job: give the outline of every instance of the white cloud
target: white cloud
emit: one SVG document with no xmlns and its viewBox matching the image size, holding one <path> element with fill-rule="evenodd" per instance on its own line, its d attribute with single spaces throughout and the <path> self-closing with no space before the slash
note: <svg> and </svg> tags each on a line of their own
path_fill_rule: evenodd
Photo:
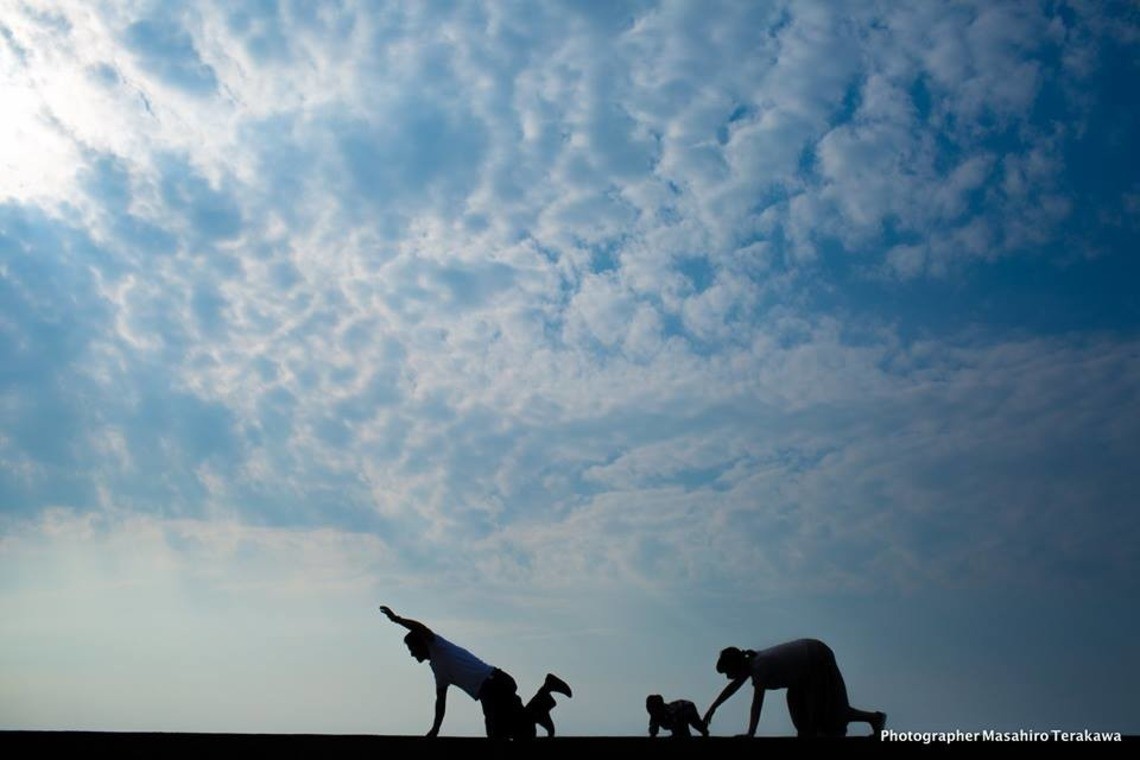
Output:
<svg viewBox="0 0 1140 760">
<path fill-rule="evenodd" d="M 1047 651 L 1083 673 L 1105 673 L 1100 651 L 1125 675 L 1128 647 L 1097 628 L 1127 630 L 1127 616 L 1110 621 L 1136 584 L 1136 490 L 1138 357 L 1131 304 L 1096 287 L 1120 272 L 1137 187 L 1108 156 L 1103 97 L 1128 83 L 1099 77 L 1136 38 L 1136 22 L 1101 4 L 736 2 L 367 4 L 63 2 L 50 8 L 7 2 L 0 18 L 0 478 L 0 714 L 14 728 L 414 732 L 430 725 L 431 682 L 373 610 L 381 601 L 426 620 L 529 685 L 545 671 L 565 667 L 582 696 L 559 708 L 569 732 L 642 732 L 623 717 L 645 688 L 713 693 L 711 661 L 724 636 L 746 646 L 813 628 L 849 648 L 854 690 L 944 685 L 896 711 L 902 721 L 1022 720 L 1072 684 L 1021 673 L 985 704 L 934 661 L 977 656 L 957 633 L 931 658 L 928 610 L 949 598 L 937 625 L 971 626 L 953 600 L 1002 607 L 1010 642 L 983 653 L 1018 658 L 1040 621 L 1004 611 L 1024 594 L 1089 599 Z M 477 704 L 450 701 L 447 732 L 480 734 Z"/>
<path fill-rule="evenodd" d="M 5 23 L 2 69 L 12 106 L 2 172 L 5 311 L 0 349 L 23 374 L 6 375 L 0 455 L 7 492 L 30 514 L 51 504 L 200 520 L 327 529 L 459 583 L 478 572 L 503 584 L 607 582 L 889 587 L 1052 572 L 1032 541 L 1062 556 L 1094 555 L 1095 573 L 1129 565 L 1119 550 L 1136 527 L 1110 515 L 1131 493 L 1096 480 L 1128 457 L 1135 348 L 1126 337 L 1087 346 L 1075 338 L 914 337 L 909 314 L 842 300 L 870 283 L 923 301 L 925 282 L 1029 251 L 1046 260 L 1078 198 L 1065 186 L 1065 147 L 1078 129 L 1044 126 L 1035 110 L 1047 85 L 1078 121 L 1088 105 L 1065 94 L 1088 71 L 1098 32 L 1084 15 L 1064 35 L 1038 6 L 847 5 L 675 4 L 618 9 L 470 4 L 437 16 L 426 6 L 284 5 L 269 15 L 202 2 L 182 11 L 74 3 L 57 7 L 63 26 L 20 6 Z M 1109 457 L 1043 473 L 1029 473 L 1051 432 L 1108 446 Z M 1074 534 L 1064 531 L 1086 487 L 1104 510 Z M 273 530 L 273 537 L 272 561 L 322 545 L 316 532 L 295 546 Z M 246 573 L 220 548 L 205 556 L 222 575 Z M 1033 497 L 1054 533 L 1032 528 Z M 999 508 L 987 503 L 987 488 L 1009 499 Z"/>
</svg>

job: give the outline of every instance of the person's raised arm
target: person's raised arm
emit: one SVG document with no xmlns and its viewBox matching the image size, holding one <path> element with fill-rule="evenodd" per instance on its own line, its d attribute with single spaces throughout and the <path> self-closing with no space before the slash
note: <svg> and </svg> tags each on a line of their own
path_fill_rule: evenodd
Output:
<svg viewBox="0 0 1140 760">
<path fill-rule="evenodd" d="M 725 687 L 705 713 L 702 719 L 707 727 L 710 723 L 713 715 L 718 707 L 728 699 L 734 695 L 747 680 L 747 675 L 733 680 Z"/>
<path fill-rule="evenodd" d="M 437 687 L 436 697 L 434 711 L 434 718 L 432 727 L 426 735 L 428 737 L 433 737 L 437 736 L 445 714 L 446 706 L 447 685 Z"/>
<path fill-rule="evenodd" d="M 402 617 L 393 612 L 387 605 L 380 605 L 379 610 L 391 621 L 423 636 L 430 642 L 434 637 L 433 632 L 425 625 L 418 621 Z"/>
</svg>

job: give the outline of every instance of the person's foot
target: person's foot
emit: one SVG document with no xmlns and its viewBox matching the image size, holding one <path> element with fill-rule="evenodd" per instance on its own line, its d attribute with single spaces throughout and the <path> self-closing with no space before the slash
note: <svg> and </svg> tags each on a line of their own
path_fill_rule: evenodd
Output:
<svg viewBox="0 0 1140 760">
<path fill-rule="evenodd" d="M 881 734 L 885 726 L 886 720 L 886 713 L 877 710 L 873 715 L 871 723 L 872 735 L 876 738 L 881 738 Z"/>
<path fill-rule="evenodd" d="M 564 681 L 553 674 L 549 673 L 545 676 L 544 687 L 548 691 L 562 694 L 568 697 L 572 697 L 572 692 L 570 686 Z"/>
</svg>

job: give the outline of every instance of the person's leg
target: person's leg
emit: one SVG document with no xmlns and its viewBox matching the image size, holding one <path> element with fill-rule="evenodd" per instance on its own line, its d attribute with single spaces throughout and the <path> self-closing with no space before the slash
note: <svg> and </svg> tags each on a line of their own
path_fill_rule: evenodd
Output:
<svg viewBox="0 0 1140 760">
<path fill-rule="evenodd" d="M 552 673 L 547 673 L 545 677 L 543 685 L 540 689 L 549 692 L 562 694 L 569 698 L 572 698 L 572 691 L 570 686 L 563 680 Z"/>
<path fill-rule="evenodd" d="M 517 690 L 517 685 L 514 679 L 504 671 L 499 671 L 509 684 L 509 688 L 504 691 L 500 706 L 501 729 L 504 736 L 516 739 L 533 739 L 536 735 L 535 721 L 525 708 Z"/>
<path fill-rule="evenodd" d="M 845 719 L 847 723 L 856 722 L 860 722 L 867 723 L 871 728 L 872 736 L 879 737 L 886 723 L 886 714 L 880 711 L 864 711 L 849 706 L 847 709 Z"/>
<path fill-rule="evenodd" d="M 553 674 L 547 673 L 543 684 L 525 706 L 525 712 L 530 724 L 530 730 L 533 734 L 537 733 L 535 728 L 536 724 L 543 727 L 548 736 L 555 736 L 555 728 L 550 713 L 557 704 L 551 693 L 559 693 L 571 698 L 572 694 L 570 686 L 564 681 Z"/>
<path fill-rule="evenodd" d="M 802 686 L 794 685 L 786 689 L 786 699 L 789 716 L 798 736 L 802 738 L 816 736 L 819 732 L 811 690 Z"/>
<path fill-rule="evenodd" d="M 487 738 L 506 739 L 516 734 L 517 715 L 521 708 L 521 701 L 517 695 L 517 685 L 512 677 L 503 671 L 496 669 L 484 684 L 479 693 L 479 700 L 483 708 Z"/>
<path fill-rule="evenodd" d="M 845 682 L 837 664 L 832 650 L 820 641 L 815 683 L 818 705 L 817 723 L 820 735 L 831 737 L 841 737 L 847 734 L 848 715 L 850 709 Z"/>
<path fill-rule="evenodd" d="M 693 703 L 689 702 L 684 705 L 682 719 L 687 727 L 690 726 L 703 736 L 707 737 L 709 735 L 707 727 L 704 723 L 696 707 Z"/>
<path fill-rule="evenodd" d="M 536 722 L 535 717 L 525 708 L 520 698 L 516 694 L 511 710 L 512 717 L 511 721 L 513 737 L 520 740 L 534 739 L 537 735 Z M 550 731 L 553 732 L 553 725 L 550 723 Z"/>
<path fill-rule="evenodd" d="M 505 738 L 502 716 L 502 696 L 493 688 L 487 688 L 486 683 L 480 694 L 480 702 L 483 711 L 486 737 L 495 739 Z"/>
<path fill-rule="evenodd" d="M 876 737 L 880 734 L 885 724 L 886 716 L 881 712 L 870 712 L 857 709 L 850 705 L 844 679 L 830 648 L 824 645 L 821 660 L 824 688 L 827 693 L 827 712 L 828 718 L 826 734 L 836 736 L 845 736 L 850 722 L 863 722 L 868 724 Z"/>
<path fill-rule="evenodd" d="M 555 729 L 550 712 L 557 703 L 546 689 L 540 689 L 525 705 L 524 712 L 531 726 L 531 730 L 536 736 L 537 732 L 534 726 L 542 726 L 548 736 L 555 736 Z"/>
<path fill-rule="evenodd" d="M 496 702 L 496 698 L 491 694 L 485 693 L 481 695 L 480 701 L 483 711 L 486 737 L 494 739 L 505 738 L 503 731 L 500 706 Z"/>
</svg>

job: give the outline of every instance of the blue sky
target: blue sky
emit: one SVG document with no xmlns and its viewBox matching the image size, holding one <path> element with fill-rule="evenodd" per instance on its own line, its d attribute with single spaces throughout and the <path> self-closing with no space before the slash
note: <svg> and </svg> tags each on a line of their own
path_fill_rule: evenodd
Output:
<svg viewBox="0 0 1140 760">
<path fill-rule="evenodd" d="M 0 728 L 421 734 L 431 723 L 432 681 L 375 608 L 385 602 L 511 672 L 527 692 L 551 669 L 576 687 L 554 716 L 564 734 L 643 734 L 648 692 L 709 704 L 725 681 L 713 671 L 717 650 L 814 635 L 833 645 L 856 706 L 885 710 L 896 729 L 1101 729 L 1137 733 L 1140 419 L 1139 15 L 1128 2 L 490 2 L 486 3 L 2 1 L 0 16 L 0 709 Z M 479 705 L 454 693 L 443 733 L 480 734 Z M 747 696 L 719 711 L 714 733 L 744 730 Z M 782 698 L 767 700 L 760 733 L 790 732 Z"/>
</svg>

